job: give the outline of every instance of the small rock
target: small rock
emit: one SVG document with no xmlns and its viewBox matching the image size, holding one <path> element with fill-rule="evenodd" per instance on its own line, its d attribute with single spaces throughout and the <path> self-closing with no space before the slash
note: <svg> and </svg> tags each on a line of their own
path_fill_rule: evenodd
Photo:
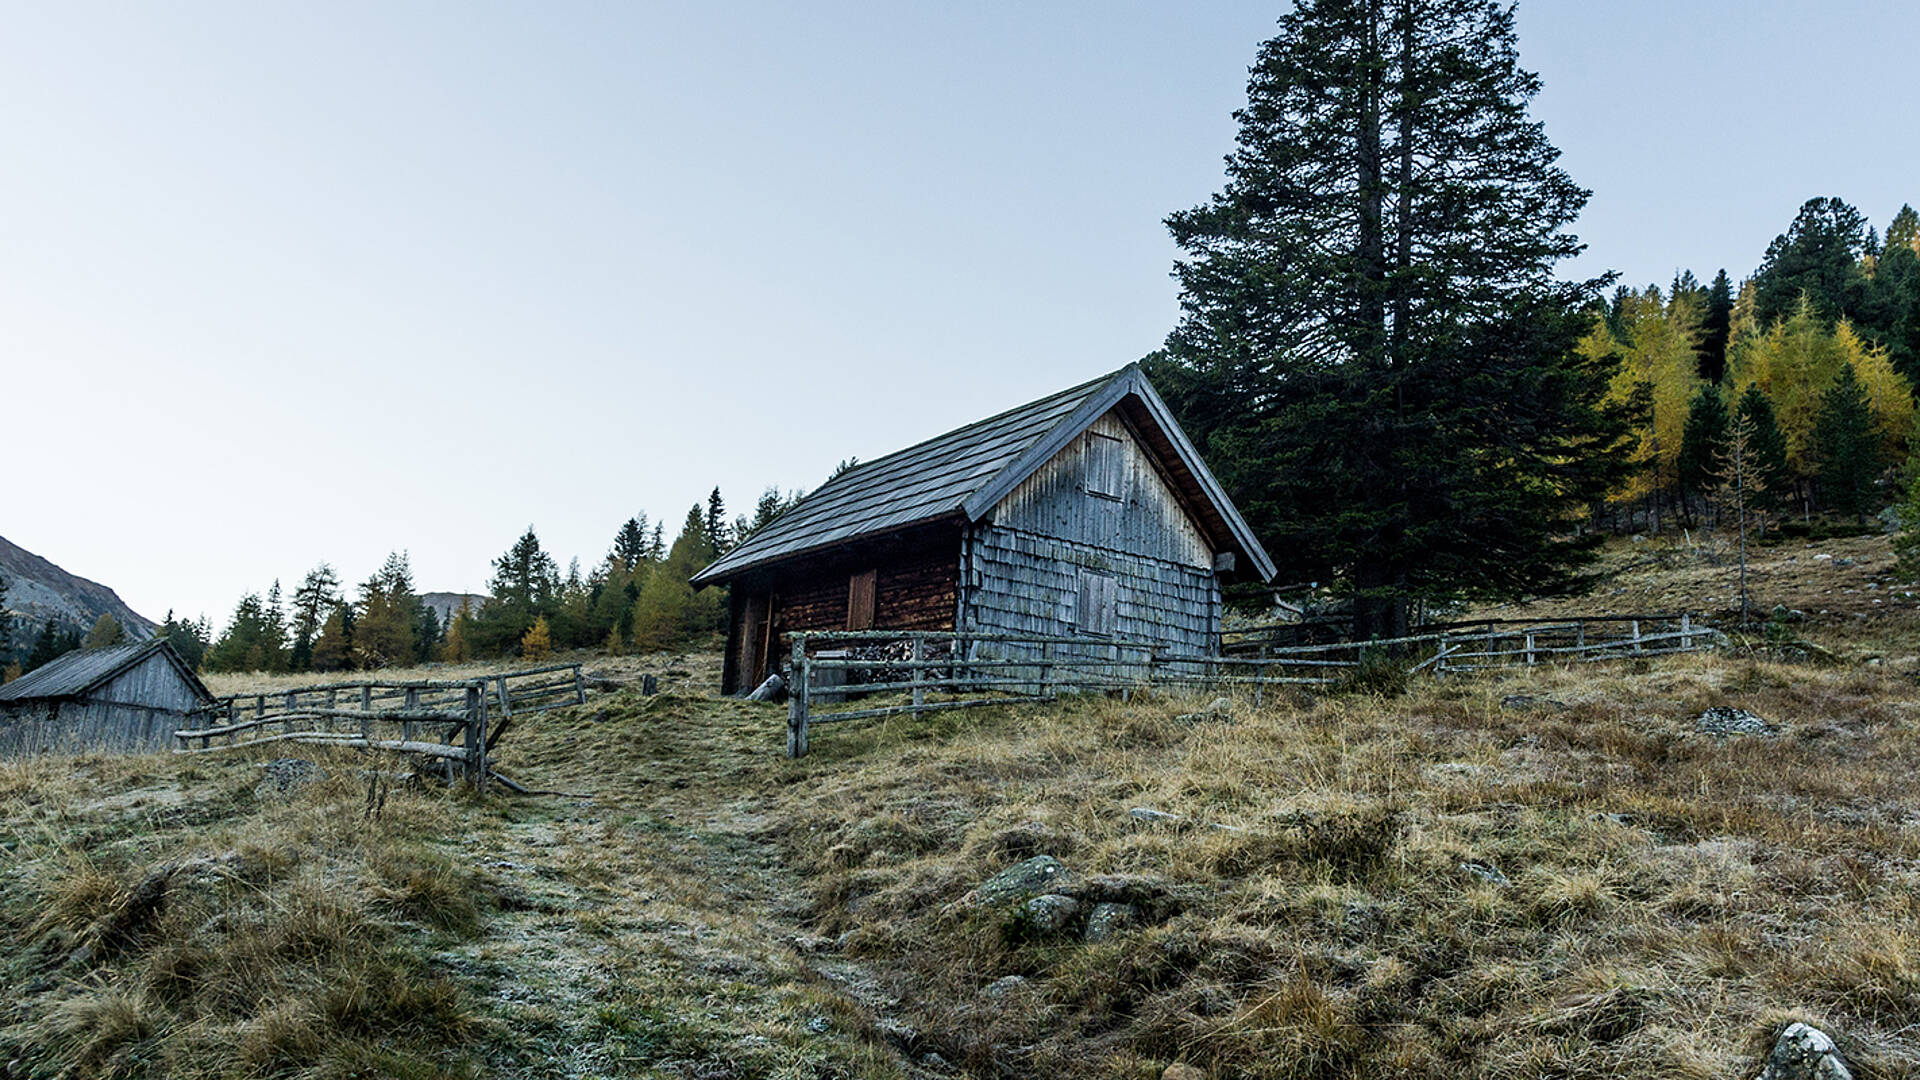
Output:
<svg viewBox="0 0 1920 1080">
<path fill-rule="evenodd" d="M 1203 1070 L 1190 1064 L 1177 1062 L 1168 1066 L 1161 1075 L 1161 1080 L 1207 1080 L 1207 1073 Z"/>
<path fill-rule="evenodd" d="M 1464 862 L 1460 864 L 1460 869 L 1490 883 L 1505 887 L 1511 885 L 1511 881 L 1496 867 L 1489 864 L 1474 862 Z"/>
<path fill-rule="evenodd" d="M 1136 820 L 1148 822 L 1176 821 L 1180 819 L 1179 815 L 1173 813 L 1145 807 L 1135 807 L 1128 811 L 1129 815 Z"/>
<path fill-rule="evenodd" d="M 808 1031 L 817 1034 L 826 1034 L 831 1028 L 831 1022 L 824 1016 L 815 1016 L 807 1021 L 805 1025 Z"/>
<path fill-rule="evenodd" d="M 1232 721 L 1233 704 L 1229 698 L 1221 697 L 1215 699 L 1205 708 L 1197 712 L 1182 714 L 1175 717 L 1177 722 L 1188 723 L 1215 721 Z"/>
<path fill-rule="evenodd" d="M 1083 934 L 1083 940 L 1090 943 L 1097 943 L 1108 939 L 1137 921 L 1139 912 L 1132 904 L 1105 902 L 1097 904 L 1089 915 Z"/>
<path fill-rule="evenodd" d="M 1081 903 L 1072 897 L 1060 894 L 1047 894 L 1030 898 L 1025 905 L 1025 914 L 1029 925 L 1036 931 L 1044 935 L 1052 935 L 1063 931 L 1081 911 Z"/>
<path fill-rule="evenodd" d="M 1524 694 L 1509 694 L 1502 697 L 1501 708 L 1509 710 L 1522 710 L 1543 709 L 1553 711 L 1561 711 L 1569 708 L 1568 704 L 1550 697 Z"/>
<path fill-rule="evenodd" d="M 1833 1040 L 1823 1032 L 1803 1023 L 1796 1022 L 1787 1026 L 1776 1042 L 1757 1080 L 1852 1080 L 1852 1075 Z"/>
<path fill-rule="evenodd" d="M 326 779 L 327 773 L 314 762 L 305 759 L 285 758 L 264 763 L 260 766 L 268 775 L 254 790 L 257 798 L 270 794 L 284 795 L 312 783 Z"/>
<path fill-rule="evenodd" d="M 947 1066 L 946 1060 L 939 1054 L 935 1052 L 928 1052 L 920 1058 L 920 1064 L 926 1067 L 939 1069 Z"/>
<path fill-rule="evenodd" d="M 1746 710 L 1727 706 L 1716 706 L 1704 710 L 1696 719 L 1696 728 L 1699 732 L 1721 736 L 1740 735 L 1753 735 L 1770 736 L 1778 733 L 1779 727 Z"/>
<path fill-rule="evenodd" d="M 977 887 L 969 896 L 971 903 L 978 905 L 995 905 L 1023 899 L 1048 891 L 1050 886 L 1065 875 L 1065 866 L 1057 859 L 1048 855 L 1037 855 L 999 872 Z"/>
<path fill-rule="evenodd" d="M 983 992 L 987 997 L 995 999 L 1003 999 L 1011 995 L 1026 990 L 1029 984 L 1025 977 L 1017 975 L 1008 975 L 1002 977 L 985 987 Z"/>
</svg>

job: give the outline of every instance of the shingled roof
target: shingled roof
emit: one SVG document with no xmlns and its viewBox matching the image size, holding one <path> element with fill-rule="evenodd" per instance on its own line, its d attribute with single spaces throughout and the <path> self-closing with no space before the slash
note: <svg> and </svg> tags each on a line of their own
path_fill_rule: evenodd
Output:
<svg viewBox="0 0 1920 1080">
<path fill-rule="evenodd" d="M 212 701 L 212 695 L 173 648 L 162 638 L 146 642 L 123 644 L 68 652 L 0 688 L 0 703 L 45 699 L 80 697 L 127 669 L 143 661 L 154 651 L 162 651 L 204 701 Z"/>
<path fill-rule="evenodd" d="M 1242 553 L 1262 580 L 1270 580 L 1275 570 L 1269 558 L 1148 381 L 1137 364 L 852 468 L 831 480 L 692 578 L 696 586 L 723 582 L 753 568 L 941 519 L 976 521 L 1107 411 L 1123 406 L 1138 426 L 1151 428 L 1167 469 L 1180 473 L 1176 485 L 1193 498 L 1198 517 L 1218 547 Z"/>
</svg>

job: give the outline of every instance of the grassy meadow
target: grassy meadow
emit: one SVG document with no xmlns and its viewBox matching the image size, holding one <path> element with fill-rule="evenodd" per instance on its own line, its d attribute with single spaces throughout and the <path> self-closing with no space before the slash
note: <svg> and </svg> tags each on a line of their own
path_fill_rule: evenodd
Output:
<svg viewBox="0 0 1920 1080">
<path fill-rule="evenodd" d="M 1139 694 L 818 729 L 809 758 L 782 757 L 784 709 L 714 697 L 712 655 L 589 661 L 612 678 L 665 674 L 668 692 L 594 691 L 585 706 L 532 717 L 500 745 L 501 769 L 556 796 L 522 797 L 409 783 L 396 760 L 321 748 L 278 748 L 318 764 L 325 778 L 280 790 L 264 754 L 0 762 L 0 1076 L 1155 1077 L 1179 1061 L 1215 1077 L 1720 1077 L 1753 1075 L 1780 1026 L 1803 1018 L 1836 1035 L 1860 1078 L 1920 1077 L 1920 661 L 1902 652 L 1911 614 L 1800 627 L 1833 655 L 1800 663 L 1757 652 L 1413 682 L 1404 693 L 1273 696 L 1198 720 L 1196 698 Z M 1040 855 L 1066 868 L 1050 888 L 1079 902 L 1063 923 L 1037 919 L 1022 903 L 975 903 L 983 880 Z M 1702 709 L 1743 707 L 1779 725 L 1774 735 L 1718 737 L 1694 729 Z M 1097 941 L 1082 930 L 1093 903 L 1130 903 L 1133 917 Z"/>
</svg>

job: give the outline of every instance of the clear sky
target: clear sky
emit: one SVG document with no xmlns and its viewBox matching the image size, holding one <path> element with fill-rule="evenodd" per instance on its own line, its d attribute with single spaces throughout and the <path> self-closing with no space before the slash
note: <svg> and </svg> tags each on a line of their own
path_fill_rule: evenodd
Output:
<svg viewBox="0 0 1920 1080">
<path fill-rule="evenodd" d="M 1217 189 L 1249 63 L 1283 5 L 1246 2 L 741 3 L 5 4 L 0 50 L 0 418 L 12 468 L 0 496 L 0 535 L 117 590 L 140 613 L 227 616 L 236 597 L 329 559 L 350 582 L 406 548 L 422 590 L 481 589 L 493 559 L 530 523 L 558 558 L 592 564 L 630 513 L 679 521 L 717 483 L 737 511 L 768 485 L 814 487 L 842 457 L 876 455 L 1133 361 L 1159 344 L 1178 314 L 1162 217 Z M 1596 193 L 1578 230 L 1591 247 L 1573 271 L 1665 284 L 1680 267 L 1745 276 L 1806 197 L 1838 194 L 1883 226 L 1920 188 L 1912 43 L 1920 38 L 1920 6 L 1896 1 L 1531 0 L 1520 8 L 1521 57 L 1547 84 L 1535 107 L 1575 178 Z"/>
</svg>

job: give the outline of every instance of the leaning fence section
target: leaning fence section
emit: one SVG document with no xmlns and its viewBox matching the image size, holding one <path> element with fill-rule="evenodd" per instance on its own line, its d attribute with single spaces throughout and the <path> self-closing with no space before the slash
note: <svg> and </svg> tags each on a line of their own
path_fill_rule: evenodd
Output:
<svg viewBox="0 0 1920 1080">
<path fill-rule="evenodd" d="M 1686 614 L 1588 618 L 1529 623 L 1479 623 L 1404 637 L 1318 644 L 1272 645 L 1257 626 L 1235 630 L 1212 655 L 1180 654 L 1155 643 L 1106 638 L 905 631 L 804 632 L 793 634 L 786 680 L 789 699 L 787 753 L 794 758 L 808 753 L 811 728 L 821 724 L 1054 700 L 1062 694 L 1174 688 L 1236 690 L 1250 693 L 1259 704 L 1269 687 L 1325 687 L 1353 678 L 1357 669 L 1377 663 L 1441 677 L 1507 667 L 1629 659 L 1716 648 L 1726 644 L 1725 635 Z"/>
<path fill-rule="evenodd" d="M 283 741 L 324 744 L 407 753 L 443 762 L 449 782 L 461 775 L 483 788 L 491 775 L 488 755 L 516 716 L 585 703 L 585 690 L 579 664 L 568 664 L 447 681 L 374 681 L 317 685 L 222 698 L 189 713 L 186 725 L 175 732 L 177 753 L 206 753 Z"/>
</svg>

